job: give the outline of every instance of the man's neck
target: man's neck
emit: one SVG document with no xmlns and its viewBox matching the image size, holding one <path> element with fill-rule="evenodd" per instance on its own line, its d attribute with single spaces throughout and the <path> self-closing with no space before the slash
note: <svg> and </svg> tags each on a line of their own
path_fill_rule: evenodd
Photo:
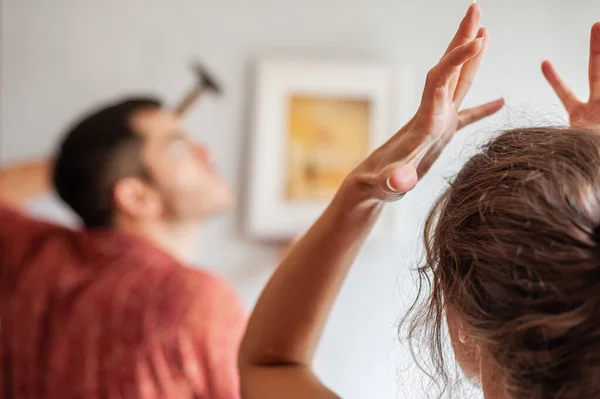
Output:
<svg viewBox="0 0 600 399">
<path fill-rule="evenodd" d="M 145 239 L 149 241 L 178 260 L 183 263 L 189 263 L 192 259 L 197 237 L 198 224 L 194 223 L 149 223 L 126 221 L 118 221 L 115 226 L 117 231 Z"/>
</svg>

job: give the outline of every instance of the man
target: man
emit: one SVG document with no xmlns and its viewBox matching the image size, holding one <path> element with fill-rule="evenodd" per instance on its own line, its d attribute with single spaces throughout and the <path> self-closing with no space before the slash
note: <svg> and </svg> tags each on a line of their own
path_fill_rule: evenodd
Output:
<svg viewBox="0 0 600 399">
<path fill-rule="evenodd" d="M 194 230 L 200 221 L 231 206 L 232 196 L 227 186 L 214 171 L 209 150 L 193 143 L 185 134 L 178 118 L 154 99 L 134 98 L 110 105 L 87 116 L 69 131 L 61 145 L 52 172 L 43 162 L 0 171 L 0 269 L 1 351 L 0 398 L 239 398 L 236 352 L 247 320 L 236 296 L 223 281 L 204 272 L 183 266 L 188 261 L 194 245 Z M 30 219 L 12 208 L 45 189 L 48 174 L 52 174 L 54 184 L 60 196 L 82 219 L 86 229 L 78 231 Z"/>
</svg>

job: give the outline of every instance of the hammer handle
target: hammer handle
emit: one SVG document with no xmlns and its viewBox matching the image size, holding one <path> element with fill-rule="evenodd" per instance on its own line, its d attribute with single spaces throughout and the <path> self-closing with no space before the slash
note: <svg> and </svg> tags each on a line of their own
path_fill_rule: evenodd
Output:
<svg viewBox="0 0 600 399">
<path fill-rule="evenodd" d="M 204 86 L 200 87 L 196 87 L 190 90 L 179 104 L 176 106 L 175 111 L 176 115 L 181 116 L 187 112 L 196 101 L 201 94 L 204 90 Z"/>
</svg>

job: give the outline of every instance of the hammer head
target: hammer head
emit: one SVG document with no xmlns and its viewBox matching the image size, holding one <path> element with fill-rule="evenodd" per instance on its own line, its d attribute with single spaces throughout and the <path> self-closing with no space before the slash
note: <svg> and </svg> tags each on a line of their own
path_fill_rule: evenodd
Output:
<svg viewBox="0 0 600 399">
<path fill-rule="evenodd" d="M 221 94 L 221 87 L 214 77 L 198 62 L 194 62 L 192 66 L 198 80 L 198 87 L 204 90 L 210 91 L 216 94 Z"/>
</svg>

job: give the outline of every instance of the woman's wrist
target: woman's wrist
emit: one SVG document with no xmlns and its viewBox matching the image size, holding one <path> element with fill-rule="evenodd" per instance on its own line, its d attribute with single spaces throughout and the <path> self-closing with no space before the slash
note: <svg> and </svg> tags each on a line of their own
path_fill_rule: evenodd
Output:
<svg viewBox="0 0 600 399">
<path fill-rule="evenodd" d="M 372 191 L 367 188 L 357 179 L 351 174 L 343 183 L 332 201 L 328 210 L 339 223 L 346 224 L 364 223 L 379 216 L 385 203 L 379 199 L 373 197 Z"/>
</svg>

